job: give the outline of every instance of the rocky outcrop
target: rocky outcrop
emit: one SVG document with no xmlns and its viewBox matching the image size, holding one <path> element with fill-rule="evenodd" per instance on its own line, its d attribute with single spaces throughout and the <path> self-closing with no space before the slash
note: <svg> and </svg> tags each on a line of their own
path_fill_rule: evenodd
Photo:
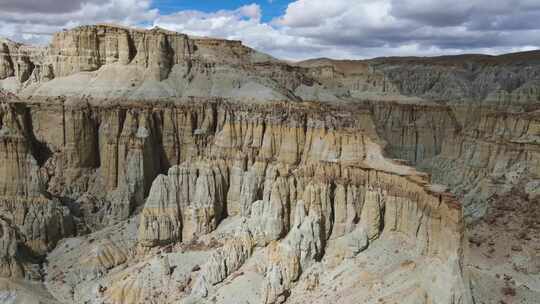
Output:
<svg viewBox="0 0 540 304">
<path fill-rule="evenodd" d="M 312 263 L 321 258 L 324 248 L 322 236 L 322 218 L 317 213 L 316 208 L 313 208 L 311 214 L 307 214 L 303 202 L 298 202 L 295 212 L 295 223 L 287 237 L 281 243 L 273 243 L 269 245 L 268 252 L 266 274 L 262 292 L 262 303 L 284 303 L 293 283 L 299 279 L 301 273 Z"/>
<path fill-rule="evenodd" d="M 14 66 L 7 43 L 1 42 L 0 45 L 0 79 L 4 79 L 6 78 L 14 75 Z"/>
<path fill-rule="evenodd" d="M 59 240 L 73 234 L 75 230 L 73 220 L 67 208 L 61 205 L 58 200 L 51 200 L 43 196 L 31 198 L 5 197 L 0 198 L 0 210 L 6 219 L 12 223 L 23 236 L 22 241 L 22 245 L 26 246 L 33 254 L 40 256 L 45 254 L 54 247 Z"/>
<path fill-rule="evenodd" d="M 142 205 L 151 185 L 152 181 L 160 170 L 160 160 L 156 155 L 158 152 L 155 146 L 155 136 L 152 135 L 156 130 L 151 114 L 147 112 L 137 113 L 127 111 L 118 141 L 117 150 L 117 163 L 112 166 L 117 166 L 117 188 L 111 195 L 112 208 L 116 219 L 120 220 L 128 218 L 137 207 Z M 106 176 L 109 180 L 114 177 Z"/>
<path fill-rule="evenodd" d="M 255 247 L 263 248 L 271 263 L 263 265 L 260 295 L 267 304 L 283 302 L 309 268 L 320 263 L 330 243 L 343 238 L 347 244 L 346 256 L 353 258 L 376 242 L 384 242 L 387 235 L 400 234 L 412 243 L 417 256 L 449 261 L 461 281 L 462 240 L 463 234 L 461 207 L 446 191 L 428 185 L 428 177 L 411 168 L 384 158 L 383 143 L 377 132 L 385 137 L 389 151 L 397 157 L 419 163 L 439 153 L 443 148 L 437 137 L 454 134 L 460 130 L 450 108 L 391 104 L 344 104 L 339 107 L 314 103 L 288 103 L 256 104 L 220 99 L 195 99 L 137 103 L 71 98 L 56 100 L 35 98 L 24 103 L 7 103 L 11 107 L 19 107 L 25 115 L 22 146 L 34 160 L 40 195 L 48 198 L 50 208 L 37 209 L 44 220 L 38 231 L 54 231 L 54 235 L 68 235 L 68 218 L 78 217 L 78 226 L 92 232 L 130 218 L 140 212 L 137 239 L 142 252 L 153 252 L 156 248 L 178 244 L 197 244 L 198 240 L 215 233 L 223 220 L 236 216 L 244 216 L 247 228 L 241 236 L 215 253 L 191 286 L 186 283 L 186 292 L 198 297 L 214 293 L 224 281 L 251 259 Z M 96 259 L 83 259 L 96 267 L 84 285 L 129 262 L 124 251 L 105 246 L 95 250 Z M 46 252 L 58 239 L 47 236 L 52 241 L 45 244 L 41 233 L 23 240 L 37 255 Z M 21 219 L 16 223 L 29 235 L 27 219 Z M 452 283 L 453 293 L 462 298 L 461 285 Z M 446 125 L 434 128 L 436 119 L 442 119 Z M 139 277 L 132 275 L 128 281 L 138 285 Z M 142 296 L 126 292 L 134 302 Z M 115 299 L 128 299 L 120 294 L 114 293 Z M 49 219 L 59 225 L 47 227 Z M 151 293 L 146 287 L 137 285 L 146 293 Z M 410 117 L 406 123 L 401 117 Z"/>
<path fill-rule="evenodd" d="M 208 296 L 209 290 L 212 286 L 222 282 L 233 273 L 239 269 L 252 255 L 255 244 L 248 225 L 244 219 L 235 233 L 232 239 L 228 240 L 223 247 L 216 250 L 211 256 L 208 262 L 203 265 L 201 271 L 193 285 L 192 295 L 198 298 L 204 298 Z"/>
<path fill-rule="evenodd" d="M 18 251 L 18 244 L 19 242 L 16 230 L 4 219 L 0 219 L 0 277 L 21 278 L 24 273 L 23 268 L 21 264 L 20 258 L 20 254 Z"/>
<path fill-rule="evenodd" d="M 47 253 L 50 264 L 44 266 L 48 288 L 61 302 L 148 303 L 227 303 L 236 302 L 300 303 L 304 287 L 314 299 L 318 294 L 336 295 L 336 301 L 364 302 L 387 301 L 454 303 L 471 303 L 464 256 L 467 252 L 464 220 L 500 215 L 501 201 L 517 199 L 522 209 L 538 198 L 540 124 L 537 103 L 537 67 L 534 53 L 494 57 L 474 56 L 415 59 L 384 58 L 365 61 L 316 60 L 293 65 L 265 56 L 234 41 L 193 37 L 160 29 L 141 30 L 105 25 L 79 27 L 56 34 L 49 48 L 32 48 L 7 41 L 0 42 L 0 87 L 19 93 L 20 98 L 0 91 L 0 275 L 11 277 L 32 276 L 33 267 L 25 258 L 39 262 Z M 342 272 L 355 286 L 326 288 L 324 280 L 344 282 Z M 440 185 L 431 185 L 430 176 L 407 166 L 404 162 L 429 172 Z M 534 230 L 534 220 L 523 212 L 527 227 Z M 328 104 L 317 101 L 341 101 Z"/>
<path fill-rule="evenodd" d="M 443 105 L 427 105 L 407 104 L 384 102 L 372 102 L 371 106 L 374 116 L 374 120 L 377 126 L 379 135 L 387 141 L 386 150 L 389 156 L 404 160 L 413 165 L 419 164 L 426 159 L 430 159 L 438 155 L 442 152 L 443 146 L 446 142 L 451 142 L 458 133 L 461 127 L 455 116 L 451 108 Z"/>
<path fill-rule="evenodd" d="M 197 237 L 208 233 L 215 229 L 223 216 L 225 201 L 224 197 L 227 185 L 219 166 L 209 166 L 205 164 L 198 164 L 192 165 L 185 163 L 180 166 L 175 166 L 170 169 L 168 176 L 158 176 L 153 185 L 141 216 L 141 225 L 139 229 L 141 245 L 150 246 L 182 240 L 187 242 Z"/>
<path fill-rule="evenodd" d="M 58 240 L 73 233 L 74 228 L 67 209 L 60 204 L 58 200 L 52 199 L 44 192 L 44 183 L 40 171 L 40 167 L 34 155 L 38 153 L 36 144 L 33 140 L 32 132 L 28 123 L 28 112 L 19 106 L 4 104 L 0 117 L 0 139 L 1 143 L 0 154 L 2 161 L 0 167 L 0 208 L 3 218 L 10 222 L 22 236 L 21 241 L 28 249 L 38 255 L 44 254 L 49 250 L 53 248 Z"/>
<path fill-rule="evenodd" d="M 56 33 L 47 48 L 33 48 L 13 43 L 2 43 L 0 55 L 0 87 L 27 96 L 91 96 L 103 98 L 129 98 L 134 100 L 153 98 L 172 98 L 193 96 L 204 97 L 228 97 L 267 100 L 298 100 L 302 98 L 292 93 L 299 87 L 311 87 L 314 81 L 299 68 L 280 61 L 242 45 L 240 41 L 193 37 L 159 28 L 144 30 L 104 24 L 89 26 L 82 26 Z"/>
<path fill-rule="evenodd" d="M 213 233 L 226 217 L 245 216 L 249 235 L 218 251 L 192 290 L 191 294 L 211 294 L 251 257 L 252 246 L 266 247 L 275 262 L 264 266 L 264 282 L 261 292 L 268 303 L 281 302 L 297 284 L 306 270 L 320 262 L 331 242 L 344 238 L 348 248 L 345 255 L 353 258 L 376 242 L 385 242 L 388 237 L 395 234 L 403 235 L 412 242 L 418 256 L 449 261 L 448 267 L 457 273 L 461 273 L 463 231 L 460 205 L 441 187 L 430 187 L 426 176 L 410 168 L 388 160 L 383 156 L 382 141 L 377 134 L 395 134 L 410 126 L 398 123 L 400 115 L 411 115 L 412 125 L 409 132 L 422 134 L 414 144 L 420 145 L 428 141 L 430 153 L 414 160 L 421 162 L 444 149 L 437 139 L 429 140 L 442 134 L 456 134 L 461 130 L 449 109 L 443 107 L 427 108 L 447 122 L 448 128 L 430 128 L 434 122 L 423 108 L 389 104 L 386 109 L 382 105 L 350 106 L 346 111 L 330 106 L 302 104 L 243 105 L 218 100 L 194 104 L 148 104 L 125 111 L 121 106 L 89 106 L 77 117 L 78 125 L 85 125 L 96 131 L 81 133 L 82 142 L 73 141 L 68 133 L 66 151 L 83 155 L 77 147 L 99 147 L 100 159 L 69 157 L 72 161 L 65 163 L 80 173 L 91 167 L 97 178 L 85 190 L 87 195 L 96 196 L 93 184 L 105 183 L 115 192 L 126 184 L 112 168 L 138 168 L 125 176 L 136 176 L 132 189 L 143 198 L 149 193 L 141 213 L 138 235 L 139 245 L 148 248 L 181 242 L 187 245 Z M 451 294 L 463 298 L 468 297 L 457 279 L 453 280 Z M 103 162 L 101 155 L 118 151 L 118 161 Z M 168 174 L 157 177 L 151 186 L 146 186 L 158 172 L 164 172 L 171 165 Z M 122 157 L 134 155 L 134 165 L 123 164 Z M 399 140 L 389 140 L 399 152 Z M 112 143 L 112 148 L 104 149 L 106 142 Z M 129 217 L 136 209 L 131 209 L 124 216 Z M 110 130 L 119 137 L 108 137 Z M 520 136 L 531 141 L 533 135 Z M 102 215 L 112 211 L 103 207 Z M 36 138 L 47 138 L 37 132 Z M 122 126 L 121 131 L 110 122 Z M 388 117 L 382 124 L 379 117 Z M 57 155 L 66 153 L 61 148 Z"/>
<path fill-rule="evenodd" d="M 368 61 L 336 60 L 327 59 L 326 58 L 303 61 L 296 64 L 309 70 L 307 73 L 330 90 L 339 92 L 343 95 L 354 98 L 367 99 L 377 96 L 395 95 L 400 93 L 399 87 L 380 71 L 374 70 Z"/>
<path fill-rule="evenodd" d="M 210 123 L 216 129 L 206 128 L 204 140 L 197 140 L 204 148 L 197 148 L 201 153 L 196 159 L 171 168 L 167 176 L 161 175 L 155 180 L 141 215 L 139 230 L 139 245 L 149 247 L 182 241 L 187 243 L 216 229 L 221 219 L 231 210 L 231 216 L 240 215 L 245 217 L 246 228 L 239 239 L 234 239 L 214 254 L 193 285 L 192 295 L 205 296 L 249 258 L 252 246 L 266 247 L 274 262 L 265 266 L 265 286 L 262 292 L 267 303 L 282 302 L 304 270 L 321 258 L 330 239 L 346 236 L 353 256 L 386 234 L 400 233 L 414 241 L 418 255 L 447 259 L 458 265 L 461 258 L 462 227 L 460 206 L 449 194 L 428 186 L 426 177 L 410 168 L 385 160 L 368 109 L 358 107 L 352 116 L 327 107 L 319 109 L 298 106 L 293 110 L 287 110 L 292 105 L 274 105 L 271 109 L 264 106 L 219 104 Z"/>
<path fill-rule="evenodd" d="M 538 132 L 537 127 L 540 116 L 536 112 L 524 113 L 517 113 L 501 112 L 487 108 L 482 109 L 459 108 L 455 110 L 464 118 L 465 126 L 461 135 L 452 140 L 445 142 L 440 155 L 423 165 L 432 170 L 435 181 L 450 186 L 454 192 L 463 198 L 465 215 L 468 220 L 474 221 L 480 218 L 486 213 L 490 200 L 498 191 L 507 191 L 525 179 L 532 180 L 537 179 L 540 175 Z"/>
<path fill-rule="evenodd" d="M 153 246 L 162 243 L 167 243 L 181 240 L 182 232 L 182 226 L 180 209 L 177 196 L 179 191 L 175 182 L 177 176 L 170 172 L 172 181 L 166 176 L 161 175 L 156 178 L 153 184 L 142 214 L 142 218 L 139 230 L 139 240 L 143 246 Z"/>
<path fill-rule="evenodd" d="M 0 174 L 2 178 L 0 182 L 0 194 L 7 196 L 34 196 L 39 195 L 42 187 L 39 172 L 39 167 L 37 161 L 33 155 L 32 146 L 25 121 L 27 113 L 23 110 L 4 104 L 0 116 L 0 138 L 2 145 L 0 152 L 0 156 L 3 160 L 0 166 Z"/>
<path fill-rule="evenodd" d="M 138 199 L 151 193 L 143 211 L 143 217 L 148 215 L 148 223 L 142 235 L 155 236 L 171 235 L 161 240 L 178 240 L 180 235 L 176 229 L 181 227 L 185 239 L 212 231 L 226 214 L 261 218 L 261 232 L 252 231 L 259 244 L 263 244 L 286 236 L 293 221 L 292 215 L 296 202 L 301 199 L 307 204 L 320 204 L 325 238 L 338 237 L 353 230 L 355 222 L 361 219 L 358 200 L 364 202 L 364 196 L 376 201 L 385 193 L 372 174 L 395 173 L 400 177 L 415 173 L 411 169 L 384 159 L 369 110 L 360 108 L 348 114 L 327 107 L 317 108 L 276 104 L 272 107 L 251 105 L 237 105 L 216 102 L 185 106 L 134 107 L 128 112 L 119 107 L 100 107 L 90 106 L 75 118 L 66 118 L 67 124 L 88 126 L 88 130 L 72 134 L 65 132 L 66 145 L 51 143 L 50 147 L 57 150 L 51 157 L 66 158 L 65 171 L 82 172 L 91 168 L 97 177 L 78 192 L 100 199 L 100 193 L 95 192 L 96 185 L 101 185 L 114 192 L 128 184 Z M 73 181 L 73 177 L 57 176 L 52 172 L 48 178 L 48 189 L 54 190 L 58 183 Z M 29 105 L 35 125 L 44 125 L 41 115 L 42 105 Z M 169 170 L 169 175 L 158 177 L 151 190 L 150 183 L 158 172 L 164 172 L 168 164 L 181 163 Z M 162 219 L 167 223 L 161 229 L 159 214 L 172 212 L 170 218 Z M 44 129 L 38 128 L 35 137 L 41 139 L 49 138 Z M 95 151 L 99 145 L 99 159 L 90 151 Z M 114 215 L 115 211 L 104 207 L 107 214 Z M 371 219 L 383 216 L 369 213 Z M 130 208 L 124 217 L 132 213 L 134 209 Z M 376 232 L 370 232 L 371 238 L 376 237 Z M 173 130 L 162 128 L 173 125 Z M 52 190 L 52 194 L 63 194 Z M 365 208 L 372 208 L 369 202 Z"/>
<path fill-rule="evenodd" d="M 158 29 L 147 31 L 102 25 L 103 26 L 83 26 L 71 31 L 66 31 L 55 34 L 46 60 L 52 63 L 54 74 L 58 77 L 68 76 L 81 71 L 95 71 L 104 65 L 116 63 L 126 65 L 132 62 L 146 70 L 145 77 L 160 81 L 167 78 L 173 64 L 185 64 L 192 48 L 187 36 Z"/>
<path fill-rule="evenodd" d="M 460 103 L 483 101 L 487 104 L 520 106 L 538 102 L 539 68 L 537 51 L 494 56 L 470 55 L 427 58 L 379 58 L 361 61 L 318 59 L 291 64 L 277 60 L 246 47 L 237 41 L 193 37 L 159 28 L 144 30 L 103 24 L 78 27 L 55 34 L 49 47 L 43 48 L 30 47 L 2 40 L 0 58 L 0 87 L 29 96 L 91 96 L 103 98 L 123 98 L 136 99 L 189 97 L 225 97 L 255 100 L 314 100 L 334 102 L 341 100 L 363 100 L 402 101 L 418 103 L 429 101 Z"/>
</svg>

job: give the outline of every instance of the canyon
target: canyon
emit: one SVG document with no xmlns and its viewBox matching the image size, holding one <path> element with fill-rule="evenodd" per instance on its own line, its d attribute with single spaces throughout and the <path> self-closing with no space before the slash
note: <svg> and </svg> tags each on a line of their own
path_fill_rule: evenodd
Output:
<svg viewBox="0 0 540 304">
<path fill-rule="evenodd" d="M 278 60 L 235 41 L 190 36 L 158 28 L 147 30 L 103 24 L 73 28 L 55 34 L 49 47 L 28 46 L 7 40 L 0 41 L 0 301 L 11 303 L 325 303 L 534 303 L 540 294 L 540 51 L 495 56 L 471 55 L 424 58 L 405 57 L 346 60 L 316 59 L 293 63 Z"/>
</svg>

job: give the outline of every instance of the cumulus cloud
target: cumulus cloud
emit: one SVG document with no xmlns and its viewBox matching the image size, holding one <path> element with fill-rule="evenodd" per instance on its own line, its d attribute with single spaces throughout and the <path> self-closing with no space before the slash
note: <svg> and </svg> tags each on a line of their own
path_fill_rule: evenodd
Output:
<svg viewBox="0 0 540 304">
<path fill-rule="evenodd" d="M 48 43 L 51 34 L 64 28 L 69 28 L 79 25 L 106 22 L 110 22 L 128 25 L 142 25 L 146 23 L 151 23 L 158 17 L 158 10 L 151 8 L 151 0 L 42 0 L 38 1 L 30 0 L 5 0 L 0 3 L 0 35 L 18 41 L 33 43 Z"/>
<path fill-rule="evenodd" d="M 380 51 L 380 55 L 392 54 L 395 49 L 410 49 L 415 54 L 459 53 L 473 51 L 487 51 L 494 53 L 518 49 L 528 49 L 540 44 L 537 34 L 540 25 L 534 23 L 540 4 L 531 0 L 516 1 L 494 0 L 369 0 L 352 2 L 345 0 L 332 0 L 332 8 L 326 9 L 326 0 L 299 0 L 289 5 L 284 15 L 277 20 L 283 32 L 293 35 L 310 38 L 316 43 L 330 47 L 339 46 L 349 50 L 351 55 L 374 55 Z M 310 14 L 316 18 L 309 19 Z"/>
<path fill-rule="evenodd" d="M 257 13 L 252 16 L 242 12 L 246 9 L 241 8 L 235 11 L 222 11 L 213 13 L 189 12 L 182 12 L 158 18 L 154 24 L 192 34 L 243 40 L 248 45 L 282 58 L 295 59 L 324 56 L 342 58 L 359 58 L 401 55 L 418 55 L 423 56 L 471 52 L 492 54 L 533 49 L 540 45 L 540 26 L 536 22 L 540 16 L 540 3 L 533 0 L 506 1 L 502 0 L 367 0 L 359 1 L 337 0 L 298 0 L 289 4 L 283 15 L 268 23 L 261 22 L 259 16 L 260 8 L 256 5 L 249 6 Z"/>
<path fill-rule="evenodd" d="M 42 33 L 50 33 L 64 27 L 70 27 L 84 23 L 111 22 L 148 27 L 158 26 L 194 35 L 219 37 L 244 41 L 247 45 L 281 58 L 298 59 L 313 57 L 358 58 L 400 55 L 427 55 L 454 54 L 470 52 L 481 53 L 498 53 L 533 49 L 540 46 L 540 2 L 536 0 L 415 0 L 295 0 L 290 3 L 282 15 L 269 22 L 262 21 L 264 13 L 258 4 L 245 5 L 233 10 L 220 10 L 211 13 L 191 10 L 162 14 L 151 8 L 151 0 L 42 0 L 38 6 L 31 0 L 4 0 L 0 5 L 0 35 L 21 40 L 38 40 Z"/>
<path fill-rule="evenodd" d="M 305 38 L 288 34 L 281 30 L 269 24 L 260 21 L 261 17 L 260 8 L 257 4 L 247 6 L 243 6 L 235 10 L 223 10 L 212 13 L 206 13 L 198 11 L 183 11 L 160 17 L 155 20 L 153 25 L 197 36 L 202 36 L 217 37 L 235 40 L 241 40 L 249 46 L 259 50 L 271 53 L 279 57 L 287 57 L 294 52 L 309 53 L 318 48 Z"/>
<path fill-rule="evenodd" d="M 85 1 L 75 0 L 42 0 L 38 1 L 32 0 L 3 0 L 1 5 L 3 12 L 15 12 L 24 13 L 31 12 L 54 13 L 62 13 L 74 11 L 81 8 L 82 4 L 86 2 L 94 2 L 96 3 L 103 2 L 103 0 L 89 0 Z"/>
</svg>

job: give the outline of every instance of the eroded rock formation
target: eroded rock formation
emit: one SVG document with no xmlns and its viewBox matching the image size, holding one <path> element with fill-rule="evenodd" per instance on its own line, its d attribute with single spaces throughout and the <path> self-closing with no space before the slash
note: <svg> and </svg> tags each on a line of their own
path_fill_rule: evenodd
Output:
<svg viewBox="0 0 540 304">
<path fill-rule="evenodd" d="M 3 104 L 0 116 L 0 139 L 1 143 L 0 154 L 2 161 L 0 167 L 0 209 L 5 222 L 4 229 L 5 235 L 11 243 L 20 240 L 20 245 L 25 247 L 36 255 L 44 255 L 55 246 L 57 241 L 74 233 L 74 227 L 72 219 L 66 207 L 62 206 L 57 198 L 53 198 L 46 193 L 42 173 L 36 156 L 40 154 L 40 148 L 33 135 L 27 109 L 19 105 Z M 12 236 L 15 232 L 19 235 L 16 239 Z M 10 232 L 11 228 L 16 230 Z"/>
<path fill-rule="evenodd" d="M 322 258 L 329 240 L 348 236 L 353 256 L 386 233 L 401 232 L 417 245 L 419 255 L 446 257 L 459 264 L 462 233 L 460 206 L 448 194 L 438 193 L 427 187 L 427 178 L 413 169 L 384 159 L 369 108 L 355 106 L 346 113 L 328 106 L 301 104 L 243 105 L 222 101 L 176 104 L 107 105 L 91 105 L 73 99 L 49 103 L 6 103 L 7 109 L 16 107 L 27 115 L 28 131 L 19 135 L 19 149 L 28 153 L 24 158 L 32 157 L 33 146 L 49 152 L 41 167 L 35 159 L 19 173 L 6 173 L 15 177 L 4 187 L 15 194 L 34 189 L 28 196 L 51 197 L 41 204 L 49 207 L 42 209 L 32 204 L 30 208 L 41 211 L 40 220 L 51 218 L 51 227 L 37 226 L 37 240 L 27 243 L 45 253 L 48 247 L 40 241 L 39 232 L 46 231 L 62 236 L 69 232 L 64 223 L 66 218 L 76 217 L 79 225 L 91 230 L 132 217 L 141 206 L 138 228 L 138 244 L 144 248 L 180 243 L 188 244 L 213 233 L 225 218 L 239 216 L 244 218 L 241 231 L 213 255 L 194 285 L 192 295 L 207 295 L 249 259 L 255 246 L 268 250 L 268 264 L 263 265 L 265 281 L 260 293 L 267 303 L 282 302 L 305 270 Z M 103 244 L 103 248 L 94 249 L 98 272 L 103 273 L 126 261 L 126 250 Z M 50 138 L 44 126 L 56 118 L 62 137 L 49 143 L 38 141 Z M 8 118 L 2 118 L 4 127 L 14 123 Z M 36 178 L 28 180 L 32 169 Z M 24 220 L 15 224 L 25 227 Z M 3 115 L 14 115 L 12 109 Z M 63 207 L 65 212 L 55 216 Z M 61 109 L 59 114 L 50 109 Z M 84 280 L 95 280 L 94 275 Z"/>
<path fill-rule="evenodd" d="M 0 87 L 24 95 L 51 96 L 91 96 L 103 98 L 158 98 L 195 96 L 202 97 L 229 97 L 253 99 L 296 100 L 300 98 L 294 92 L 297 88 L 312 85 L 312 79 L 304 74 L 301 68 L 292 67 L 283 62 L 244 46 L 241 42 L 207 38 L 192 37 L 158 28 L 142 30 L 110 25 L 80 26 L 78 28 L 54 34 L 51 45 L 46 48 L 32 48 L 9 42 L 0 44 Z"/>
<path fill-rule="evenodd" d="M 432 58 L 385 58 L 363 61 L 313 60 L 292 65 L 255 51 L 235 41 L 193 37 L 161 29 L 141 30 L 108 25 L 84 26 L 56 34 L 48 48 L 33 48 L 2 39 L 0 45 L 0 276 L 44 280 L 48 293 L 61 303 L 321 303 L 328 296 L 344 303 L 438 303 L 461 304 L 500 300 L 496 293 L 486 291 L 494 279 L 485 258 L 496 257 L 503 271 L 514 271 L 521 281 L 516 283 L 505 279 L 504 288 L 519 288 L 519 300 L 533 299 L 538 292 L 522 283 L 537 274 L 532 245 L 537 240 L 535 216 L 540 174 L 540 121 L 538 108 L 536 52 L 501 56 L 467 56 Z M 516 236 L 523 241 L 508 248 L 519 258 L 507 258 L 496 245 L 504 242 L 518 221 L 525 223 Z M 494 237 L 489 225 L 499 232 Z"/>
</svg>

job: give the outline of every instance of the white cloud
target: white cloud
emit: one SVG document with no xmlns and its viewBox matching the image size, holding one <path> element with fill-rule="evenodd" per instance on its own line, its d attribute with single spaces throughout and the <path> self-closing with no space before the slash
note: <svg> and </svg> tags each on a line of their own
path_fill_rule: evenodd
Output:
<svg viewBox="0 0 540 304">
<path fill-rule="evenodd" d="M 536 48 L 540 45 L 540 3 L 536 0 L 368 0 L 297 0 L 290 3 L 282 15 L 270 22 L 263 22 L 261 7 L 256 4 L 245 5 L 235 10 L 222 10 L 211 13 L 189 10 L 163 15 L 151 8 L 151 0 L 76 0 L 62 12 L 52 12 L 43 6 L 31 11 L 26 11 L 31 0 L 8 0 L 12 9 L 6 11 L 0 3 L 0 34 L 19 40 L 44 41 L 40 33 L 50 33 L 65 27 L 69 27 L 84 23 L 113 22 L 129 25 L 158 26 L 194 35 L 219 37 L 244 41 L 247 45 L 281 58 L 298 59 L 313 57 L 359 58 L 396 55 L 429 55 L 454 54 L 468 52 L 498 53 Z M 68 0 L 42 0 L 46 3 L 56 2 L 61 3 Z"/>
<path fill-rule="evenodd" d="M 228 39 L 241 40 L 246 44 L 257 49 L 280 55 L 284 55 L 287 50 L 293 51 L 302 48 L 302 46 L 311 46 L 304 41 L 304 38 L 290 35 L 266 23 L 260 22 L 260 7 L 255 4 L 247 6 L 244 6 L 232 11 L 220 11 L 213 13 L 206 13 L 195 11 L 184 11 L 169 15 L 161 16 L 155 20 L 154 25 L 192 35 L 201 36 L 219 37 Z"/>
<path fill-rule="evenodd" d="M 278 24 L 286 26 L 302 28 L 305 27 L 316 27 L 324 23 L 329 19 L 342 15 L 350 4 L 347 4 L 346 1 L 335 1 L 313 0 L 299 0 L 289 4 L 283 17 L 279 18 L 277 21 Z"/>
<path fill-rule="evenodd" d="M 83 24 L 89 24 L 105 22 L 112 22 L 127 25 L 138 25 L 146 23 L 151 23 L 158 17 L 158 10 L 151 8 L 151 0 L 72 0 L 78 4 L 70 7 L 74 8 L 65 11 L 59 10 L 52 12 L 34 4 L 32 10 L 24 10 L 27 6 L 25 2 L 35 3 L 37 1 L 23 0 L 18 0 L 19 7 L 10 6 L 11 10 L 3 9 L 5 4 L 0 4 L 0 35 L 15 40 L 32 43 L 47 43 L 50 39 L 51 34 L 64 28 L 68 28 Z M 45 0 L 45 3 L 57 2 L 57 7 L 63 7 L 63 2 L 71 2 L 63 0 Z M 15 3 L 15 0 L 8 0 Z"/>
<path fill-rule="evenodd" d="M 336 0 L 298 0 L 290 3 L 283 15 L 268 23 L 261 22 L 259 15 L 260 9 L 257 5 L 250 5 L 255 14 L 247 14 L 245 7 L 232 11 L 220 11 L 215 13 L 183 12 L 159 17 L 154 24 L 191 34 L 243 40 L 247 45 L 285 59 L 299 59 L 313 57 L 361 58 L 382 56 L 411 55 L 423 56 L 472 52 L 480 52 L 494 54 L 518 50 L 527 50 L 540 45 L 540 37 L 536 32 L 540 25 L 536 25 L 531 29 L 525 27 L 527 21 L 518 17 L 533 10 L 534 2 L 524 1 L 513 5 L 513 13 L 501 15 L 504 0 L 366 0 L 362 1 Z M 512 24 L 511 21 L 521 26 L 513 25 L 519 31 L 492 29 L 500 23 Z M 493 1 L 500 2 L 500 6 L 491 8 Z M 491 10 L 491 13 L 479 13 Z M 474 17 L 479 16 L 482 20 Z"/>
<path fill-rule="evenodd" d="M 251 5 L 246 5 L 239 8 L 238 11 L 241 15 L 248 17 L 255 20 L 260 20 L 262 15 L 261 9 L 259 5 L 255 4 L 249 4 Z"/>
</svg>

